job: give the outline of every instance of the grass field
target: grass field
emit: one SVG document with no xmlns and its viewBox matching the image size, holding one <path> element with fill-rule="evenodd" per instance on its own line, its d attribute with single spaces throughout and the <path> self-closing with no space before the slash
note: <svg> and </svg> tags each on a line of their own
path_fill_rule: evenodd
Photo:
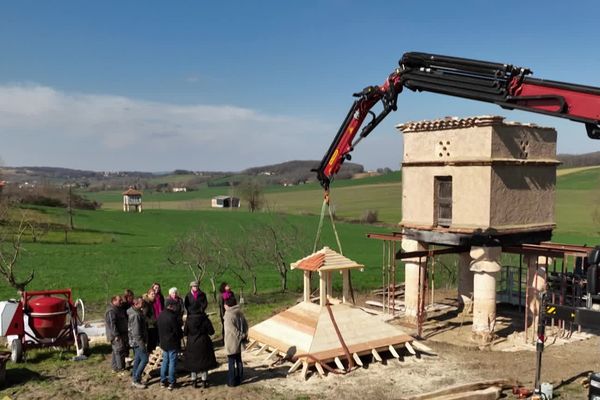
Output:
<svg viewBox="0 0 600 400">
<path fill-rule="evenodd" d="M 145 291 L 153 281 L 160 281 L 165 288 L 176 286 L 185 289 L 191 278 L 189 271 L 171 266 L 167 261 L 167 249 L 178 237 L 204 224 L 215 227 L 229 238 L 240 233 L 240 228 L 267 221 L 277 215 L 272 213 L 250 213 L 242 209 L 231 211 L 227 210 L 167 209 L 147 209 L 141 214 L 128 214 L 115 210 L 77 211 L 74 218 L 76 230 L 68 234 L 68 243 L 64 243 L 64 232 L 50 232 L 37 243 L 26 243 L 20 267 L 23 273 L 34 267 L 37 276 L 28 289 L 72 287 L 77 296 L 95 304 L 103 303 L 109 295 L 130 287 L 137 293 Z M 333 201 L 338 215 L 348 219 L 358 219 L 366 209 L 378 210 L 380 219 L 389 223 L 388 228 L 351 223 L 337 223 L 345 254 L 366 266 L 365 271 L 355 275 L 354 286 L 359 290 L 381 285 L 381 242 L 365 239 L 365 233 L 391 231 L 400 219 L 401 187 L 398 174 L 387 176 L 340 182 L 333 191 Z M 593 245 L 600 243 L 600 222 L 595 221 L 593 214 L 597 206 L 598 190 L 600 186 L 600 169 L 586 169 L 559 177 L 556 201 L 556 218 L 558 226 L 553 241 Z M 270 209 L 290 213 L 287 218 L 304 232 L 310 244 L 314 240 L 322 198 L 321 188 L 308 187 L 284 188 L 271 188 L 267 194 Z M 261 292 L 277 291 L 280 279 L 273 267 L 261 266 L 258 285 Z M 65 220 L 65 211 L 61 209 L 40 209 L 45 219 L 60 222 Z M 326 222 L 323 234 L 323 243 L 336 248 L 331 226 Z M 293 291 L 300 289 L 301 275 L 292 271 L 289 275 L 289 288 Z M 0 287 L 0 298 L 15 297 L 14 291 L 4 285 Z M 299 258 L 312 252 L 312 245 L 307 245 L 305 251 L 293 256 Z M 239 289 L 239 284 L 230 273 L 224 277 Z M 177 195 L 197 195 L 197 191 Z"/>
</svg>

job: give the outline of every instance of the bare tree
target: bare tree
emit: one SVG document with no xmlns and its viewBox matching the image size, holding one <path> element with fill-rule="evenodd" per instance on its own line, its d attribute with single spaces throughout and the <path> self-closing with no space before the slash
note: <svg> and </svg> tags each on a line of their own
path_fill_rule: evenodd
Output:
<svg viewBox="0 0 600 400">
<path fill-rule="evenodd" d="M 22 239 L 28 228 L 28 222 L 23 214 L 19 221 L 12 220 L 9 214 L 9 208 L 7 204 L 3 202 L 0 206 L 0 276 L 5 279 L 8 284 L 20 292 L 24 291 L 26 287 L 34 278 L 34 269 L 30 272 L 28 277 L 20 279 L 17 275 L 17 271 L 21 254 L 23 250 L 22 243 Z"/>
<path fill-rule="evenodd" d="M 292 223 L 286 218 L 282 216 L 277 216 L 266 223 L 256 226 L 257 232 L 255 236 L 261 238 L 257 246 L 259 251 L 263 253 L 266 258 L 266 262 L 274 267 L 279 274 L 282 292 L 287 291 L 287 274 L 289 270 L 291 262 L 295 261 L 309 249 L 310 245 L 307 240 L 308 236 L 296 225 Z"/>
<path fill-rule="evenodd" d="M 249 178 L 244 180 L 237 186 L 236 191 L 239 197 L 247 203 L 250 211 L 253 212 L 257 211 L 261 209 L 264 203 L 264 186 L 258 179 L 254 178 Z"/>
<path fill-rule="evenodd" d="M 231 257 L 230 252 L 216 232 L 205 226 L 202 226 L 198 229 L 182 236 L 175 241 L 169 250 L 167 259 L 172 265 L 185 267 L 189 269 L 194 279 L 200 282 L 207 278 L 211 285 L 213 297 L 216 301 L 217 284 L 217 280 L 224 274 L 228 267 L 228 262 Z"/>
<path fill-rule="evenodd" d="M 232 254 L 240 267 L 239 270 L 230 269 L 238 278 L 243 286 L 249 278 L 252 283 L 252 294 L 256 295 L 258 291 L 257 288 L 257 278 L 258 266 L 266 264 L 266 257 L 260 250 L 260 245 L 261 237 L 256 229 L 248 230 L 240 226 L 240 234 L 232 244 Z"/>
</svg>

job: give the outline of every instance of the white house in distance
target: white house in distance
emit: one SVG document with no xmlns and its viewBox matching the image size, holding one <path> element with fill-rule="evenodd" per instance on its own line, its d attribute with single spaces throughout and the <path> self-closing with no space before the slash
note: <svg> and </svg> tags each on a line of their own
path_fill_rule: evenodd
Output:
<svg viewBox="0 0 600 400">
<path fill-rule="evenodd" d="M 187 187 L 173 187 L 172 190 L 172 192 L 187 192 Z"/>
<path fill-rule="evenodd" d="M 127 191 L 123 192 L 123 211 L 126 212 L 132 211 L 137 212 L 142 212 L 142 193 L 131 186 Z"/>
<path fill-rule="evenodd" d="M 240 199 L 236 197 L 224 195 L 219 195 L 221 196 L 216 196 L 212 198 L 211 203 L 212 208 L 240 208 Z"/>
</svg>

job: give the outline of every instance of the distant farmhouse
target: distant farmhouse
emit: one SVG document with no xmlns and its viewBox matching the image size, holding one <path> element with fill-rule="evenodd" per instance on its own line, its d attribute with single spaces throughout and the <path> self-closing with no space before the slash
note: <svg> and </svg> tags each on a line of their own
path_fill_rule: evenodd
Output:
<svg viewBox="0 0 600 400">
<path fill-rule="evenodd" d="M 142 193 L 131 186 L 127 191 L 123 192 L 123 211 L 126 212 L 132 211 L 137 212 L 142 212 Z"/>
<path fill-rule="evenodd" d="M 172 192 L 187 192 L 187 188 L 185 187 L 173 187 L 172 190 Z"/>
<path fill-rule="evenodd" d="M 216 208 L 240 208 L 240 199 L 232 196 L 221 195 L 219 196 L 213 197 L 211 203 L 211 207 Z"/>
</svg>

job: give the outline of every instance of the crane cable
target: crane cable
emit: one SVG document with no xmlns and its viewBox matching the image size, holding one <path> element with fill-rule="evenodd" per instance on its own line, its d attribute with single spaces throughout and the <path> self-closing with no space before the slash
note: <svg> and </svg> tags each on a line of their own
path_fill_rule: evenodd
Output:
<svg viewBox="0 0 600 400">
<path fill-rule="evenodd" d="M 336 228 L 335 221 L 332 210 L 331 211 L 329 191 L 326 191 L 325 193 L 323 202 L 321 210 L 319 223 L 314 243 L 313 250 L 314 254 L 317 250 L 317 245 L 318 245 L 322 230 L 325 212 L 327 208 L 330 219 L 332 227 L 336 240 L 340 254 L 343 255 L 343 252 L 339 235 Z M 353 304 L 355 304 L 355 299 L 354 290 L 352 284 L 351 276 L 351 271 L 348 271 L 349 279 L 349 287 L 352 300 Z"/>
<path fill-rule="evenodd" d="M 343 254 L 342 248 L 338 233 L 336 228 L 333 214 L 331 209 L 330 202 L 329 192 L 327 190 L 325 193 L 323 202 L 321 210 L 319 223 L 314 243 L 313 249 L 313 253 L 316 252 L 318 243 L 320 238 L 326 209 L 327 209 L 329 216 L 340 254 L 344 255 Z"/>
</svg>

